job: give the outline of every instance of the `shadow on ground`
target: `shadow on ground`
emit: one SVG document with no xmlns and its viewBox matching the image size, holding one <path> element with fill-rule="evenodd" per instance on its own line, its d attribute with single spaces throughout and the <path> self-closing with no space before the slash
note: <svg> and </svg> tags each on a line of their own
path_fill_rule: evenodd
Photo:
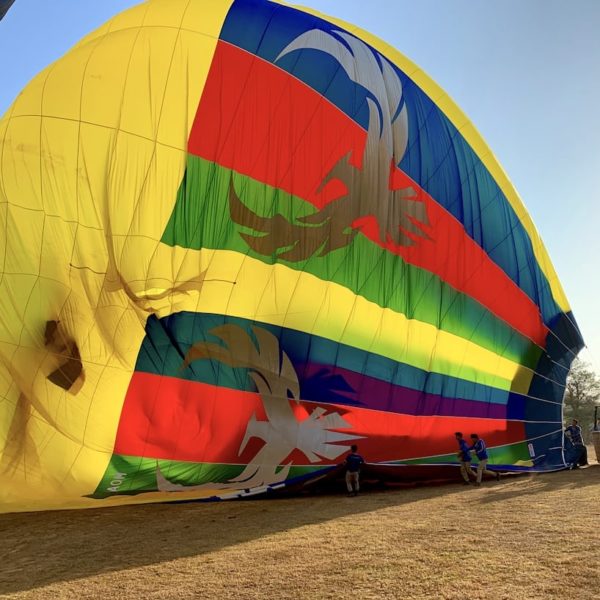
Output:
<svg viewBox="0 0 600 600">
<path fill-rule="evenodd" d="M 600 481 L 600 464 L 595 463 L 572 471 L 562 471 L 557 473 L 541 474 L 534 473 L 515 477 L 508 476 L 503 479 L 504 485 L 498 487 L 493 494 L 486 495 L 480 499 L 481 504 L 497 503 L 507 499 L 513 499 L 519 497 L 531 497 L 549 491 L 557 491 L 570 489 L 576 494 L 578 489 L 584 488 L 590 485 L 598 485 Z M 520 485 L 510 485 L 518 481 Z"/>
<path fill-rule="evenodd" d="M 69 581 L 192 556 L 201 556 L 221 549 L 280 532 L 337 519 L 414 503 L 418 511 L 417 503 L 442 496 L 448 506 L 455 505 L 457 510 L 467 502 L 485 504 L 567 487 L 577 488 L 600 483 L 600 465 L 595 465 L 579 471 L 521 477 L 508 477 L 500 483 L 488 482 L 479 492 L 474 488 L 454 484 L 398 490 L 381 490 L 373 488 L 357 498 L 348 498 L 343 495 L 315 494 L 295 498 L 257 500 L 241 502 L 156 504 L 85 510 L 0 515 L 0 592 L 5 594 L 35 589 L 52 583 Z"/>
</svg>

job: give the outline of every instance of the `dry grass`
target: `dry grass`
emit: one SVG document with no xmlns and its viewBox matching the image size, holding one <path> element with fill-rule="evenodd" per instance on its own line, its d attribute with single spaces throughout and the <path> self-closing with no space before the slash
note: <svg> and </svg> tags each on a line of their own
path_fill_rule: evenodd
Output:
<svg viewBox="0 0 600 600">
<path fill-rule="evenodd" d="M 144 598 L 394 598 L 545 599 L 574 597 L 582 600 L 600 597 L 600 465 L 577 471 L 510 479 L 475 489 L 454 485 L 368 493 L 357 498 L 318 496 L 294 499 L 204 504 L 199 503 L 134 506 L 96 510 L 0 515 L 0 593 L 2 598 Z"/>
</svg>

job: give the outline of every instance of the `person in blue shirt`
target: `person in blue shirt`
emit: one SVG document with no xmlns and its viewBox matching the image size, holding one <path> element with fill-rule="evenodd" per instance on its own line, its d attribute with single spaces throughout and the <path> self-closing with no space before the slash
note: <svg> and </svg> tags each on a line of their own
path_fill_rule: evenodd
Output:
<svg viewBox="0 0 600 600">
<path fill-rule="evenodd" d="M 484 473 L 492 476 L 499 480 L 500 476 L 499 472 L 494 472 L 487 469 L 488 457 L 486 445 L 483 439 L 479 438 L 478 434 L 474 433 L 470 435 L 472 445 L 468 450 L 475 453 L 478 459 L 477 473 L 475 485 L 480 486 L 481 485 L 482 477 Z"/>
<path fill-rule="evenodd" d="M 577 446 L 578 445 L 583 445 L 582 430 L 578 423 L 578 419 L 573 419 L 571 425 L 565 428 L 565 434 L 569 435 L 573 444 Z"/>
<path fill-rule="evenodd" d="M 458 443 L 459 449 L 458 456 L 460 463 L 460 471 L 464 481 L 464 485 L 470 485 L 470 475 L 472 474 L 471 467 L 471 458 L 470 449 L 463 437 L 462 432 L 456 432 L 455 437 Z"/>
<path fill-rule="evenodd" d="M 565 429 L 565 434 L 570 440 L 573 446 L 573 452 L 574 458 L 571 460 L 569 465 L 571 469 L 578 468 L 579 465 L 584 466 L 588 464 L 587 455 L 587 449 L 584 444 L 582 434 L 582 430 L 578 423 L 578 419 L 573 419 L 572 424 Z"/>
<path fill-rule="evenodd" d="M 362 456 L 357 453 L 357 445 L 351 445 L 351 451 L 347 456 L 343 464 L 346 468 L 346 483 L 349 496 L 357 496 L 359 492 L 359 477 L 361 465 L 365 462 Z"/>
</svg>

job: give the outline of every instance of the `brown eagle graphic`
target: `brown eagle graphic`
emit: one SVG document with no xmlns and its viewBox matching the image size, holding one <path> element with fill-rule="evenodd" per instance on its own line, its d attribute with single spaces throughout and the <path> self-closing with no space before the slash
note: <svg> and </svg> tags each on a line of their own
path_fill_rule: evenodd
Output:
<svg viewBox="0 0 600 600">
<path fill-rule="evenodd" d="M 344 182 L 347 193 L 326 205 L 322 210 L 290 221 L 280 214 L 262 217 L 243 203 L 231 179 L 229 193 L 229 204 L 232 220 L 253 232 L 240 234 L 251 249 L 262 255 L 269 255 L 293 262 L 302 261 L 315 255 L 323 256 L 332 251 L 347 246 L 360 231 L 353 224 L 361 217 L 374 217 L 379 226 L 379 241 L 383 244 L 391 242 L 405 246 L 413 245 L 418 238 L 429 238 L 423 227 L 429 224 L 425 205 L 413 187 L 391 190 L 391 178 L 394 166 L 399 163 L 406 151 L 408 140 L 408 123 L 407 108 L 403 101 L 402 84 L 396 72 L 389 62 L 355 37 L 340 31 L 330 33 L 319 30 L 311 30 L 298 37 L 278 55 L 276 62 L 291 52 L 309 48 L 320 50 L 334 57 L 352 80 L 367 89 L 371 96 L 367 98 L 369 121 L 365 148 L 359 167 L 354 166 L 351 152 L 340 158 L 318 186 L 317 193 L 334 179 Z"/>
</svg>

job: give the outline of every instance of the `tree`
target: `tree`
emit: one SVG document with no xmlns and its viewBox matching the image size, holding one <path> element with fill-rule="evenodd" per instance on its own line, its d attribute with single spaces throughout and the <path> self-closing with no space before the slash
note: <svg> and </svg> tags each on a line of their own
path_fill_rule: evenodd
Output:
<svg viewBox="0 0 600 600">
<path fill-rule="evenodd" d="M 594 421 L 594 407 L 600 403 L 600 379 L 588 363 L 576 359 L 573 363 L 571 370 L 567 378 L 564 400 L 565 407 L 564 412 L 565 419 L 577 419 L 582 428 L 586 442 L 588 441 L 590 428 Z"/>
</svg>

